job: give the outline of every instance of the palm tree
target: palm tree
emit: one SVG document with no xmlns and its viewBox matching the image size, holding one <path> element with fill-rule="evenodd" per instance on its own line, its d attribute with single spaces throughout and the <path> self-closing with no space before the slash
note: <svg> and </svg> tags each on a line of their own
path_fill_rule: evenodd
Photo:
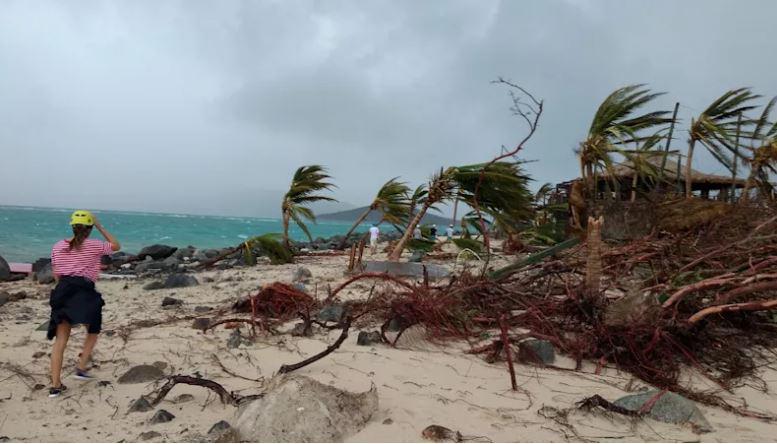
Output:
<svg viewBox="0 0 777 444">
<path fill-rule="evenodd" d="M 384 221 L 394 225 L 404 224 L 408 217 L 410 208 L 410 204 L 408 195 L 410 190 L 406 183 L 397 181 L 398 178 L 392 178 L 381 187 L 374 199 L 367 209 L 360 215 L 346 234 L 339 246 L 340 249 L 344 248 L 346 241 L 351 234 L 369 215 L 372 211 L 379 210 L 382 214 L 381 222 Z"/>
<path fill-rule="evenodd" d="M 282 203 L 283 239 L 284 245 L 289 248 L 290 244 L 288 231 L 290 220 L 294 221 L 303 231 L 312 242 L 312 237 L 303 219 L 310 221 L 315 223 L 315 215 L 311 209 L 305 205 L 319 201 L 337 201 L 333 198 L 316 194 L 320 191 L 333 189 L 334 185 L 326 180 L 331 178 L 327 173 L 325 168 L 319 165 L 309 165 L 298 168 L 293 177 L 289 190 L 284 196 Z"/>
<path fill-rule="evenodd" d="M 413 216 L 403 236 L 389 256 L 389 260 L 398 261 L 415 228 L 420 222 L 428 210 L 436 204 L 456 198 L 473 207 L 477 196 L 477 203 L 483 213 L 500 220 L 504 224 L 512 224 L 521 219 L 528 219 L 531 215 L 532 194 L 528 191 L 528 178 L 522 171 L 519 163 L 505 162 L 497 162 L 490 164 L 478 164 L 442 169 L 432 177 L 425 191 L 425 197 L 421 199 L 419 211 Z M 483 172 L 483 180 L 478 189 L 481 172 Z"/>
<path fill-rule="evenodd" d="M 692 163 L 694 148 L 697 142 L 701 143 L 712 155 L 715 159 L 729 169 L 733 170 L 733 165 L 727 151 L 736 155 L 734 136 L 740 115 L 756 107 L 750 103 L 761 96 L 752 93 L 750 88 L 739 88 L 726 92 L 712 103 L 697 117 L 692 119 L 689 134 L 689 145 L 686 158 L 685 173 L 685 191 L 686 197 L 691 197 L 692 191 Z M 746 125 L 753 122 L 744 121 Z"/>
<path fill-rule="evenodd" d="M 771 190 L 771 185 L 767 169 L 777 174 L 777 122 L 773 123 L 769 121 L 771 111 L 777 101 L 777 97 L 773 97 L 765 107 L 759 119 L 756 120 L 754 129 L 750 137 L 753 141 L 754 145 L 751 149 L 752 155 L 750 159 L 745 161 L 749 163 L 750 173 L 746 182 L 742 200 L 747 201 L 749 197 L 749 191 L 754 185 L 758 184 L 762 192 Z"/>
<path fill-rule="evenodd" d="M 654 163 L 654 159 L 668 156 L 670 152 L 660 151 L 658 145 L 663 137 L 659 132 L 648 138 L 641 146 L 634 150 L 624 150 L 620 153 L 626 158 L 628 167 L 633 171 L 630 201 L 634 202 L 636 199 L 638 182 L 642 181 L 643 183 L 654 184 L 661 178 L 660 167 Z"/>
<path fill-rule="evenodd" d="M 605 173 L 614 181 L 614 186 L 618 186 L 616 176 L 613 171 L 614 163 L 613 154 L 621 152 L 629 143 L 642 143 L 652 136 L 645 136 L 640 133 L 672 122 L 672 118 L 666 117 L 671 111 L 653 111 L 633 117 L 634 113 L 664 93 L 651 93 L 642 83 L 623 87 L 613 92 L 601 103 L 591 123 L 587 137 L 580 145 L 578 152 L 580 158 L 581 174 L 589 193 L 594 193 L 598 175 Z"/>
</svg>

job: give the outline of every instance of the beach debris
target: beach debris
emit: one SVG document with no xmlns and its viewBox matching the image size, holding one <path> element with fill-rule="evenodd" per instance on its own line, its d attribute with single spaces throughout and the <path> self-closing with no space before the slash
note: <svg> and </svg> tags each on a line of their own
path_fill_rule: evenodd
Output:
<svg viewBox="0 0 777 444">
<path fill-rule="evenodd" d="M 357 341 L 357 345 L 363 346 L 367 346 L 369 345 L 382 343 L 382 337 L 379 331 L 372 331 L 370 332 L 362 331 L 358 333 Z"/>
<path fill-rule="evenodd" d="M 173 414 L 163 409 L 160 409 L 153 415 L 149 421 L 150 424 L 155 424 L 166 423 L 172 421 L 175 417 Z"/>
<path fill-rule="evenodd" d="M 4 281 L 10 278 L 11 276 L 10 266 L 6 260 L 1 256 L 0 257 L 0 281 Z"/>
<path fill-rule="evenodd" d="M 238 411 L 235 427 L 243 440 L 251 442 L 334 442 L 341 441 L 361 430 L 378 409 L 378 398 L 377 389 L 373 384 L 369 391 L 362 393 L 350 393 L 303 376 L 278 376 L 271 380 L 263 397 L 247 404 Z"/>
<path fill-rule="evenodd" d="M 50 263 L 45 265 L 39 270 L 33 274 L 33 279 L 40 284 L 51 284 L 55 281 L 51 265 Z"/>
<path fill-rule="evenodd" d="M 393 276 L 402 277 L 411 277 L 418 278 L 427 275 L 429 279 L 441 279 L 449 276 L 450 272 L 447 268 L 434 264 L 430 264 L 407 262 L 379 261 L 365 261 L 364 273 L 386 273 Z"/>
<path fill-rule="evenodd" d="M 662 313 L 661 306 L 655 295 L 648 292 L 644 292 L 636 290 L 628 292 L 625 296 L 614 300 L 606 307 L 603 320 L 606 325 L 612 327 L 627 327 L 637 325 L 653 325 L 660 320 Z"/>
<path fill-rule="evenodd" d="M 282 365 L 278 371 L 279 374 L 283 374 L 300 369 L 317 361 L 328 355 L 340 347 L 340 346 L 348 336 L 348 332 L 351 325 L 351 318 L 347 317 L 341 322 L 342 328 L 342 332 L 336 341 L 321 352 L 302 361 L 295 364 L 288 365 L 286 364 Z"/>
<path fill-rule="evenodd" d="M 303 266 L 299 266 L 294 270 L 292 277 L 292 282 L 295 283 L 299 282 L 304 283 L 308 283 L 312 277 L 312 273 L 308 268 Z"/>
<path fill-rule="evenodd" d="M 141 396 L 141 397 L 135 400 L 131 403 L 128 411 L 132 413 L 137 412 L 145 412 L 153 410 L 153 407 L 145 397 Z"/>
<path fill-rule="evenodd" d="M 463 442 L 463 437 L 460 432 L 451 430 L 451 429 L 438 425 L 430 425 L 423 430 L 421 434 L 424 439 L 434 442 L 456 442 L 458 443 Z"/>
<path fill-rule="evenodd" d="M 162 307 L 171 306 L 178 306 L 183 304 L 182 300 L 171 297 L 166 297 L 162 300 L 161 305 Z"/>
<path fill-rule="evenodd" d="M 552 343 L 546 340 L 529 339 L 523 341 L 518 344 L 518 361 L 524 363 L 530 363 L 544 365 L 552 365 L 555 361 L 555 349 Z"/>
<path fill-rule="evenodd" d="M 193 322 L 192 327 L 193 329 L 202 330 L 207 330 L 211 322 L 211 318 L 203 317 L 201 318 L 195 318 Z"/>
<path fill-rule="evenodd" d="M 118 383 L 123 384 L 134 384 L 154 381 L 164 377 L 163 371 L 157 367 L 152 365 L 144 364 L 142 365 L 138 365 L 131 368 L 121 376 L 118 379 Z"/>
<path fill-rule="evenodd" d="M 159 244 L 156 244 L 142 248 L 138 253 L 136 257 L 144 259 L 148 256 L 155 260 L 159 260 L 164 259 L 172 255 L 178 249 L 175 247 Z"/>
<path fill-rule="evenodd" d="M 316 301 L 309 295 L 287 284 L 279 282 L 275 282 L 261 288 L 257 293 L 239 301 L 233 305 L 233 311 L 244 313 L 252 313 L 253 317 L 260 316 L 266 318 L 272 318 L 280 322 L 284 322 L 298 317 L 300 312 L 306 312 L 316 305 Z"/>
<path fill-rule="evenodd" d="M 180 273 L 176 273 L 168 276 L 164 283 L 165 288 L 179 288 L 195 286 L 199 285 L 199 281 L 193 276 L 188 274 Z"/>
<path fill-rule="evenodd" d="M 247 401 L 261 397 L 262 395 L 250 395 L 246 396 L 240 395 L 234 392 L 229 392 L 220 384 L 214 381 L 195 376 L 178 375 L 168 376 L 166 383 L 156 392 L 156 394 L 151 402 L 152 407 L 158 405 L 176 384 L 184 384 L 203 387 L 215 392 L 219 397 L 220 401 L 225 404 L 236 406 L 243 401 Z M 152 395 L 147 395 L 148 398 L 152 398 Z"/>
</svg>

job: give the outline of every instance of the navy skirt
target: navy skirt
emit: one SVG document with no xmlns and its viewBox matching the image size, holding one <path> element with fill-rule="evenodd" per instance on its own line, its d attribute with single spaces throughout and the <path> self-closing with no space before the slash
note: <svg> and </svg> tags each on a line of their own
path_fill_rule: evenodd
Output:
<svg viewBox="0 0 777 444">
<path fill-rule="evenodd" d="M 56 327 L 63 322 L 67 322 L 73 325 L 83 324 L 88 326 L 88 333 L 100 333 L 102 321 L 102 309 L 104 302 L 101 294 L 96 291 L 94 282 L 79 276 L 61 276 L 57 285 L 51 293 L 50 300 L 51 312 L 47 335 L 49 340 L 56 336 Z"/>
</svg>

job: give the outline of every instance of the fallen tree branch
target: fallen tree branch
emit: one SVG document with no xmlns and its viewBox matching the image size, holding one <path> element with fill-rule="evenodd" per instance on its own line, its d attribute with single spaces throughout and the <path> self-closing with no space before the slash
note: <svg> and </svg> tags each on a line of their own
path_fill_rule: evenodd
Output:
<svg viewBox="0 0 777 444">
<path fill-rule="evenodd" d="M 155 406 L 159 404 L 176 384 L 185 384 L 203 387 L 213 391 L 218 395 L 222 403 L 234 406 L 236 406 L 243 400 L 250 397 L 244 397 L 233 392 L 229 392 L 221 385 L 211 380 L 189 376 L 181 375 L 175 375 L 169 377 L 166 383 L 160 388 L 156 397 L 151 401 L 151 405 Z M 261 395 L 254 395 L 249 398 L 261 397 Z"/>
<path fill-rule="evenodd" d="M 223 319 L 211 324 L 206 328 L 202 331 L 206 331 L 215 328 L 216 326 L 228 323 L 247 323 L 253 326 L 257 325 L 261 327 L 263 326 L 261 322 L 256 322 L 255 320 L 251 319 L 231 318 Z"/>
<path fill-rule="evenodd" d="M 721 313 L 747 311 L 756 311 L 777 309 L 777 299 L 766 301 L 761 301 L 722 305 L 714 306 L 703 309 L 691 316 L 688 320 L 689 324 L 694 324 L 712 314 Z"/>
<path fill-rule="evenodd" d="M 773 290 L 777 289 L 777 281 L 763 281 L 736 288 L 718 297 L 715 302 L 717 304 L 726 304 L 727 302 L 740 296 L 756 292 Z"/>
<path fill-rule="evenodd" d="M 710 278 L 682 287 L 670 296 L 662 305 L 663 308 L 667 308 L 671 306 L 686 295 L 700 291 L 721 286 L 731 282 L 733 277 L 737 275 L 733 273 L 726 273 L 726 274 Z"/>
<path fill-rule="evenodd" d="M 508 328 L 506 322 L 506 316 L 502 315 L 499 320 L 499 324 L 501 332 L 501 341 L 504 349 L 510 375 L 511 385 L 513 392 L 518 390 L 512 354 L 510 339 L 508 333 Z"/>
<path fill-rule="evenodd" d="M 284 364 L 280 368 L 278 372 L 280 374 L 288 373 L 304 367 L 323 358 L 331 353 L 335 350 L 338 349 L 348 336 L 348 332 L 351 325 L 351 317 L 346 317 L 342 324 L 343 328 L 342 332 L 338 339 L 333 344 L 329 346 L 323 351 L 298 363 L 289 365 Z"/>
</svg>

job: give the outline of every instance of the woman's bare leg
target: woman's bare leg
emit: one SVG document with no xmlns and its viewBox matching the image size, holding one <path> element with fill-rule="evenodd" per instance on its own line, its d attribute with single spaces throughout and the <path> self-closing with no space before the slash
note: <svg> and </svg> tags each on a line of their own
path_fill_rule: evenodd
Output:
<svg viewBox="0 0 777 444">
<path fill-rule="evenodd" d="M 85 339 L 82 352 L 81 352 L 78 365 L 78 368 L 82 370 L 86 370 L 88 363 L 90 357 L 98 338 L 99 334 L 94 334 L 88 333 Z"/>
<path fill-rule="evenodd" d="M 63 322 L 57 325 L 55 341 L 53 347 L 51 358 L 51 379 L 53 387 L 61 387 L 61 372 L 64 354 L 69 338 L 71 331 L 71 325 L 67 322 Z"/>
</svg>

